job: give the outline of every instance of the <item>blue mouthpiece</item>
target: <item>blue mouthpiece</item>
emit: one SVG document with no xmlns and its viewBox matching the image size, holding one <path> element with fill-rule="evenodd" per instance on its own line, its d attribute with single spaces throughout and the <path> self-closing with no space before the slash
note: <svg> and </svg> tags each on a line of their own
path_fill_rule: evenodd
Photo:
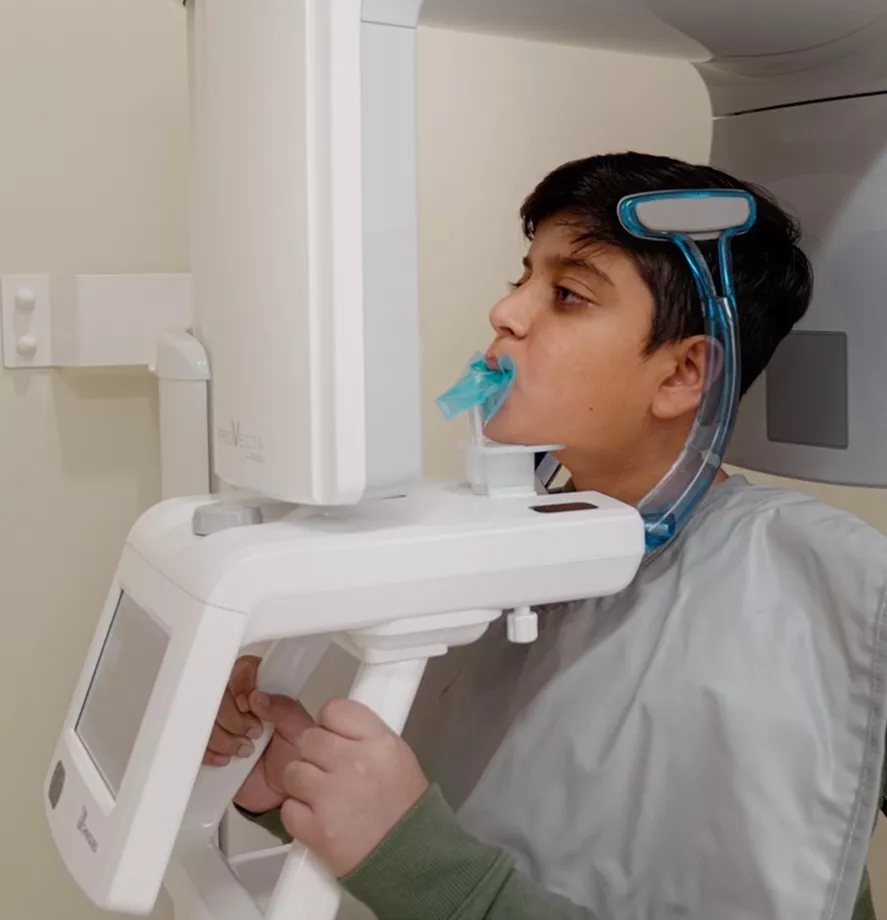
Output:
<svg viewBox="0 0 887 920">
<path fill-rule="evenodd" d="M 485 425 L 498 413 L 510 392 L 516 373 L 516 368 L 512 359 L 505 354 L 500 358 L 496 369 L 489 368 L 484 357 L 478 353 L 461 376 L 452 387 L 436 399 L 436 403 L 447 420 L 451 420 L 462 412 L 479 407 L 482 421 Z"/>
</svg>

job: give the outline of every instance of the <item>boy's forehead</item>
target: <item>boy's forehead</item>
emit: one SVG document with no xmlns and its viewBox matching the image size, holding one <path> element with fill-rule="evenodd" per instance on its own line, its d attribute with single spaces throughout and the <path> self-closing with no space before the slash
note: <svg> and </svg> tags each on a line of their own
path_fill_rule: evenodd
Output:
<svg viewBox="0 0 887 920">
<path fill-rule="evenodd" d="M 531 243 L 527 260 L 534 265 L 538 262 L 553 268 L 576 268 L 589 270 L 595 274 L 604 274 L 609 282 L 608 272 L 622 263 L 633 265 L 631 257 L 618 247 L 588 235 L 584 229 L 572 222 L 551 220 L 542 224 Z"/>
</svg>

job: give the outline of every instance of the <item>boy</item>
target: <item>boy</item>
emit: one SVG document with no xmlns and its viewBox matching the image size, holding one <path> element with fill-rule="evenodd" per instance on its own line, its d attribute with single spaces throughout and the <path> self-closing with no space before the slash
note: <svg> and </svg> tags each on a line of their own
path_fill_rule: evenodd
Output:
<svg viewBox="0 0 887 920">
<path fill-rule="evenodd" d="M 277 726 L 276 736 L 235 800 L 243 813 L 311 847 L 381 920 L 637 920 L 641 918 L 800 920 L 874 917 L 863 868 L 876 808 L 884 752 L 887 631 L 882 622 L 887 573 L 887 539 L 855 519 L 794 493 L 756 487 L 723 472 L 678 539 L 646 559 L 632 586 L 614 597 L 557 606 L 544 613 L 539 640 L 531 647 L 509 646 L 498 623 L 478 643 L 431 662 L 402 741 L 361 705 L 339 700 L 325 706 L 316 725 L 298 703 L 255 691 L 256 658 L 237 662 L 205 761 L 222 766 L 233 755 L 248 755 L 262 719 Z M 574 485 L 636 503 L 664 476 L 685 442 L 702 392 L 706 356 L 699 305 L 689 269 L 676 246 L 631 238 L 618 223 L 616 204 L 625 195 L 641 191 L 708 187 L 749 189 L 759 201 L 757 224 L 732 244 L 744 392 L 763 370 L 779 344 L 807 309 L 813 280 L 793 223 L 767 195 L 713 169 L 631 152 L 568 163 L 544 179 L 523 205 L 522 220 L 530 244 L 522 275 L 490 315 L 495 332 L 489 359 L 509 354 L 519 368 L 512 394 L 485 432 L 495 441 L 566 444 L 560 458 Z"/>
</svg>

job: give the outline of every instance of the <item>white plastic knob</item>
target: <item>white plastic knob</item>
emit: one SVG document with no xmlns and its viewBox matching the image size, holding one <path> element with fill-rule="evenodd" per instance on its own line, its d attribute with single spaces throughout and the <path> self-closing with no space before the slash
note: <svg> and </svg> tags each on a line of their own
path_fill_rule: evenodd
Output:
<svg viewBox="0 0 887 920">
<path fill-rule="evenodd" d="M 34 355 L 37 349 L 37 341 L 33 335 L 24 335 L 16 342 L 16 349 L 19 355 L 26 357 L 30 357 Z"/>
<path fill-rule="evenodd" d="M 36 296 L 33 291 L 26 289 L 22 289 L 16 292 L 15 299 L 15 304 L 17 309 L 23 312 L 32 312 L 36 305 Z"/>
<path fill-rule="evenodd" d="M 506 623 L 507 629 L 507 637 L 510 642 L 518 644 L 530 644 L 538 639 L 538 615 L 528 607 L 524 607 L 516 609 L 508 614 Z"/>
</svg>

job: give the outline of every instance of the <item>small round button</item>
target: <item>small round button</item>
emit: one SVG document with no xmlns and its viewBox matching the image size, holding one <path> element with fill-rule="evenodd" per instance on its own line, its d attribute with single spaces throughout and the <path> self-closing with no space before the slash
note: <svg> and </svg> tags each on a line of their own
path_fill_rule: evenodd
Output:
<svg viewBox="0 0 887 920">
<path fill-rule="evenodd" d="M 33 311 L 36 305 L 36 296 L 33 291 L 26 289 L 22 289 L 16 292 L 15 301 L 16 308 L 23 312 L 29 312 Z"/>
<path fill-rule="evenodd" d="M 24 335 L 16 342 L 16 349 L 19 355 L 26 357 L 30 357 L 35 354 L 37 347 L 37 342 L 34 336 L 30 335 Z"/>
</svg>

